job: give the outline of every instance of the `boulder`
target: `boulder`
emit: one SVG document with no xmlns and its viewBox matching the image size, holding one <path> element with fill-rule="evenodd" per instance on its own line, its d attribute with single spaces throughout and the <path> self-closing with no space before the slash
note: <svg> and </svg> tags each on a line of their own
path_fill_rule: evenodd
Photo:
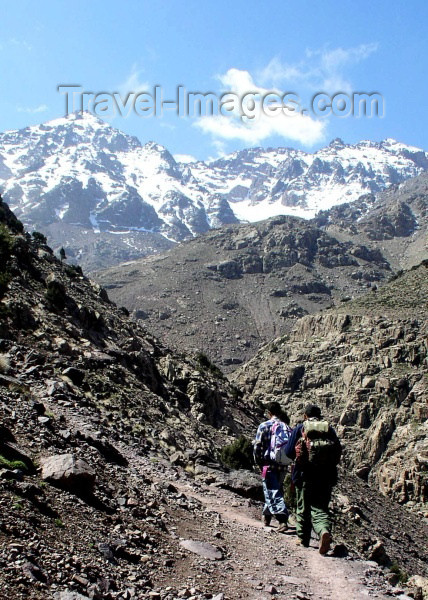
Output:
<svg viewBox="0 0 428 600">
<path fill-rule="evenodd" d="M 89 600 L 89 597 L 81 594 L 75 591 L 71 591 L 67 590 L 66 591 L 62 591 L 58 592 L 54 595 L 55 600 Z"/>
<path fill-rule="evenodd" d="M 42 461 L 42 478 L 58 486 L 69 490 L 73 492 L 92 492 L 95 481 L 95 472 L 84 460 L 76 458 L 73 454 L 65 454 L 61 455 L 55 455 L 47 458 Z"/>
<path fill-rule="evenodd" d="M 413 575 L 407 582 L 405 586 L 411 589 L 416 599 L 418 593 L 424 600 L 428 599 L 428 578 L 417 575 Z"/>
<path fill-rule="evenodd" d="M 228 489 L 246 498 L 251 498 L 255 500 L 263 500 L 262 482 L 260 476 L 246 470 L 234 470 L 229 473 L 223 474 L 217 478 L 216 486 L 226 489 Z"/>
</svg>

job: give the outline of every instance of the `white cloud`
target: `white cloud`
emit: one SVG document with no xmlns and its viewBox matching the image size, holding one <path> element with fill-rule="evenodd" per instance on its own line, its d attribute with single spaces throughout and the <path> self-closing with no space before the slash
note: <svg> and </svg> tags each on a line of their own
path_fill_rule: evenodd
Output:
<svg viewBox="0 0 428 600">
<path fill-rule="evenodd" d="M 293 91 L 297 91 L 297 86 L 303 86 L 314 92 L 327 92 L 332 93 L 352 91 L 352 83 L 345 73 L 346 69 L 365 60 L 378 49 L 378 43 L 371 43 L 349 48 L 325 48 L 314 50 L 307 50 L 303 59 L 294 65 L 283 63 L 276 57 L 271 60 L 266 67 L 259 72 L 259 76 L 262 83 L 271 83 L 282 86 L 286 85 L 294 87 Z"/>
<path fill-rule="evenodd" d="M 134 63 L 129 74 L 124 81 L 117 86 L 118 91 L 123 98 L 127 97 L 129 93 L 136 93 L 146 91 L 149 89 L 149 83 L 141 78 L 142 70 L 138 68 L 136 64 Z"/>
<path fill-rule="evenodd" d="M 161 120 L 159 124 L 160 126 L 160 127 L 171 131 L 175 131 L 177 127 L 174 125 L 170 123 L 162 121 Z"/>
<path fill-rule="evenodd" d="M 17 107 L 17 111 L 22 113 L 35 114 L 36 114 L 48 111 L 48 107 L 46 104 L 42 104 L 38 106 L 33 108 L 29 107 L 25 107 L 19 106 Z"/>
<path fill-rule="evenodd" d="M 301 64 L 295 65 L 282 64 L 278 57 L 274 57 L 263 69 L 259 71 L 258 76 L 261 82 L 267 84 L 269 83 L 275 86 L 279 86 L 284 83 L 293 82 L 295 86 L 299 82 L 306 79 L 307 77 Z"/>
<path fill-rule="evenodd" d="M 219 140 L 228 140 L 237 139 L 251 145 L 256 145 L 273 136 L 277 136 L 310 145 L 322 140 L 324 136 L 325 122 L 313 118 L 297 111 L 292 112 L 279 110 L 274 114 L 267 114 L 262 108 L 261 98 L 270 93 L 282 95 L 280 90 L 276 88 L 266 88 L 256 85 L 251 74 L 247 71 L 232 68 L 218 78 L 227 91 L 242 99 L 247 94 L 259 94 L 253 100 L 255 109 L 253 118 L 246 118 L 243 114 L 252 114 L 238 109 L 238 104 L 229 114 L 207 115 L 200 118 L 193 124 L 203 132 L 212 136 L 218 153 L 223 153 L 224 144 L 219 144 Z M 279 108 L 278 103 L 273 105 Z"/>
<path fill-rule="evenodd" d="M 320 51 L 310 52 L 309 51 L 308 56 L 319 56 L 321 64 L 328 72 L 334 72 L 345 66 L 357 63 L 368 58 L 371 54 L 377 50 L 379 44 L 373 43 L 371 44 L 363 44 L 356 47 L 346 49 L 342 48 L 338 48 L 330 50 L 325 49 Z"/>
<path fill-rule="evenodd" d="M 232 68 L 217 77 L 224 89 L 242 98 L 248 93 L 259 94 L 253 101 L 255 107 L 261 109 L 261 98 L 270 92 L 282 97 L 285 92 L 294 93 L 299 102 L 296 111 L 286 113 L 280 110 L 274 115 L 261 110 L 256 111 L 254 118 L 245 118 L 245 112 L 236 108 L 227 113 L 202 116 L 193 124 L 203 132 L 212 136 L 214 146 L 221 153 L 226 140 L 238 139 L 248 144 L 258 144 L 273 136 L 300 142 L 310 146 L 324 139 L 328 123 L 327 119 L 318 120 L 305 109 L 305 97 L 309 108 L 312 97 L 319 92 L 327 93 L 331 96 L 338 93 L 352 93 L 353 88 L 349 73 L 351 67 L 365 60 L 377 50 L 379 44 L 371 43 L 348 48 L 332 48 L 326 47 L 315 50 L 308 50 L 299 62 L 295 64 L 282 63 L 278 57 L 273 58 L 265 67 L 253 75 L 249 71 Z"/>
<path fill-rule="evenodd" d="M 22 40 L 15 38 L 10 38 L 6 41 L 6 45 L 18 47 L 20 47 L 28 51 L 32 51 L 33 47 L 26 40 Z"/>
<path fill-rule="evenodd" d="M 203 133 L 209 133 L 215 138 L 226 140 L 237 139 L 251 145 L 256 145 L 273 136 L 278 136 L 310 145 L 322 140 L 324 136 L 325 122 L 313 119 L 306 115 L 299 114 L 292 116 L 281 114 L 272 117 L 261 113 L 254 121 L 246 122 L 226 116 L 218 115 L 201 117 L 195 124 Z"/>
<path fill-rule="evenodd" d="M 176 162 L 185 163 L 191 163 L 198 162 L 198 159 L 191 155 L 185 154 L 174 154 L 173 157 Z"/>
</svg>

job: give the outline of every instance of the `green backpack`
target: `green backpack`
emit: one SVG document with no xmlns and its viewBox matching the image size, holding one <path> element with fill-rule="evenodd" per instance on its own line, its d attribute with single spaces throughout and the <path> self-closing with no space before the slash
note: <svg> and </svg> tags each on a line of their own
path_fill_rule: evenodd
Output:
<svg viewBox="0 0 428 600">
<path fill-rule="evenodd" d="M 330 468 L 337 465 L 339 456 L 337 444 L 330 431 L 330 426 L 328 421 L 312 419 L 309 419 L 303 422 L 302 431 L 302 436 L 297 442 L 295 447 L 296 455 L 296 463 L 301 467 L 310 466 L 312 470 Z"/>
</svg>

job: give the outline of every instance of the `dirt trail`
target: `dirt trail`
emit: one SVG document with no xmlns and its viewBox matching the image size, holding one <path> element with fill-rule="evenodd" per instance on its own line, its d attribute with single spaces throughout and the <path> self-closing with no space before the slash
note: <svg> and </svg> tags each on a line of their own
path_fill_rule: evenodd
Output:
<svg viewBox="0 0 428 600">
<path fill-rule="evenodd" d="M 298 547 L 294 527 L 285 534 L 278 533 L 275 526 L 267 528 L 260 521 L 260 505 L 242 498 L 229 491 L 210 486 L 198 485 L 188 481 L 176 480 L 173 484 L 179 491 L 201 503 L 206 515 L 205 519 L 197 518 L 197 529 L 193 533 L 195 540 L 207 541 L 226 550 L 226 559 L 217 563 L 211 573 L 211 580 L 218 583 L 218 593 L 223 593 L 225 599 L 265 600 L 269 598 L 311 600 L 357 600 L 371 598 L 386 599 L 391 597 L 381 569 L 374 563 L 319 554 L 317 541 L 313 538 L 310 548 Z M 188 528 L 179 534 L 185 537 L 193 532 Z"/>
</svg>

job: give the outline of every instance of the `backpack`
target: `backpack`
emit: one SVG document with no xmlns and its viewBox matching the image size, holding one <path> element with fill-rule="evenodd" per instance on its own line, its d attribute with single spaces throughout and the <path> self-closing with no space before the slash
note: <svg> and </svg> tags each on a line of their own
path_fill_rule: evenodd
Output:
<svg viewBox="0 0 428 600">
<path fill-rule="evenodd" d="M 339 457 L 337 443 L 331 435 L 328 421 L 310 419 L 303 422 L 302 431 L 302 436 L 297 442 L 295 447 L 296 457 L 296 463 L 301 467 L 309 466 L 312 470 L 330 468 L 337 465 Z"/>
<path fill-rule="evenodd" d="M 269 453 L 270 460 L 274 463 L 280 465 L 285 466 L 293 462 L 286 456 L 285 449 L 292 429 L 285 423 L 280 421 L 281 422 L 274 422 L 271 429 L 271 439 Z"/>
</svg>

